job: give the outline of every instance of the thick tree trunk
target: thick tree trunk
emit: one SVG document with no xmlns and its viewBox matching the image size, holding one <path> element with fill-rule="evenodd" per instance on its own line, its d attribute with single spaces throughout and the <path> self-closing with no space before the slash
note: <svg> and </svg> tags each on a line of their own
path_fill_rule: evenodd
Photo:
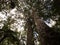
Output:
<svg viewBox="0 0 60 45">
<path fill-rule="evenodd" d="M 36 31 L 39 35 L 39 41 L 41 45 L 47 45 L 46 38 L 46 33 L 45 29 L 46 31 L 48 27 L 40 17 L 36 14 L 34 10 L 33 9 L 32 16 L 31 14 L 32 18 L 34 18 L 35 23 L 36 27 Z"/>
<path fill-rule="evenodd" d="M 38 32 L 39 36 L 39 41 L 41 44 L 42 45 L 47 45 L 44 37 L 47 35 L 45 35 L 46 33 L 45 34 L 46 27 L 43 21 L 38 17 L 34 16 L 35 23 L 36 25 L 36 30 L 37 28 L 36 32 Z"/>
</svg>

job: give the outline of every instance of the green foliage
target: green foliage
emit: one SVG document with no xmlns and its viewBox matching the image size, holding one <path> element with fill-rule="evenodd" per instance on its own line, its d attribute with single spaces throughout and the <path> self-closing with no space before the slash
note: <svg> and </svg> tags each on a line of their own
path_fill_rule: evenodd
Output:
<svg viewBox="0 0 60 45">
<path fill-rule="evenodd" d="M 0 11 L 2 11 L 4 9 L 12 9 L 17 6 L 18 6 L 18 0 L 1 0 L 0 3 Z"/>
<path fill-rule="evenodd" d="M 53 7 L 54 5 L 55 12 L 60 14 L 60 8 L 59 3 L 60 5 L 60 0 L 56 1 L 58 0 L 54 0 Z"/>
</svg>

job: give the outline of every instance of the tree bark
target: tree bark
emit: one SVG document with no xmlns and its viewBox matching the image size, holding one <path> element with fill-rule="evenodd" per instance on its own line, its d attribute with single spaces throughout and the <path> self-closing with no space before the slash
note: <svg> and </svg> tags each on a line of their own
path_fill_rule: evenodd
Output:
<svg viewBox="0 0 60 45">
<path fill-rule="evenodd" d="M 36 27 L 36 30 L 35 30 L 39 35 L 39 41 L 41 45 L 47 45 L 46 38 L 46 31 L 48 27 L 44 22 L 35 12 L 35 10 L 33 10 L 32 13 L 31 17 L 34 18 L 35 23 Z"/>
<path fill-rule="evenodd" d="M 44 23 L 39 17 L 35 16 L 34 17 L 35 22 L 36 26 L 36 30 L 37 28 L 36 32 L 38 32 L 39 36 L 39 41 L 41 44 L 42 45 L 47 45 L 45 39 L 45 37 L 44 39 L 46 32 L 45 34 L 46 27 Z"/>
<path fill-rule="evenodd" d="M 30 18 L 27 23 L 28 23 L 28 27 L 27 34 L 27 45 L 34 45 L 33 33 L 32 22 L 31 23 Z"/>
</svg>

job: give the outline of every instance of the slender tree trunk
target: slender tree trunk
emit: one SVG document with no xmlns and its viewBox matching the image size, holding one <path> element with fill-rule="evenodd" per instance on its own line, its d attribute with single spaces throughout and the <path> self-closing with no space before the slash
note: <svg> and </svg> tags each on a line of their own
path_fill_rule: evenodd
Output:
<svg viewBox="0 0 60 45">
<path fill-rule="evenodd" d="M 31 23 L 30 18 L 27 23 L 28 23 L 28 27 L 27 34 L 27 45 L 34 45 L 33 33 L 32 22 Z"/>
</svg>

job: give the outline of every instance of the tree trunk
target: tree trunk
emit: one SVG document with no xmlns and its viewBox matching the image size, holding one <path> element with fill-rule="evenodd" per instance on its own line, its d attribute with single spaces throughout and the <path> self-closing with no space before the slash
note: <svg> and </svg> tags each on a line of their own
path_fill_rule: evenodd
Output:
<svg viewBox="0 0 60 45">
<path fill-rule="evenodd" d="M 27 34 L 27 45 L 34 45 L 33 33 L 32 22 L 31 23 L 30 18 L 27 23 L 28 23 L 28 27 Z"/>
<path fill-rule="evenodd" d="M 39 41 L 41 44 L 42 45 L 47 45 L 44 37 L 47 35 L 45 35 L 46 33 L 45 34 L 46 27 L 43 21 L 39 18 L 37 16 L 37 19 L 35 15 L 34 17 L 35 22 L 36 26 L 36 30 L 37 28 L 36 32 L 38 32 L 39 36 Z"/>
<path fill-rule="evenodd" d="M 40 17 L 36 14 L 34 10 L 33 11 L 31 17 L 32 15 L 32 19 L 33 17 L 35 22 L 36 28 L 36 30 L 35 30 L 39 35 L 39 41 L 41 45 L 47 45 L 46 38 L 46 33 L 45 29 L 46 31 L 48 27 Z"/>
</svg>

